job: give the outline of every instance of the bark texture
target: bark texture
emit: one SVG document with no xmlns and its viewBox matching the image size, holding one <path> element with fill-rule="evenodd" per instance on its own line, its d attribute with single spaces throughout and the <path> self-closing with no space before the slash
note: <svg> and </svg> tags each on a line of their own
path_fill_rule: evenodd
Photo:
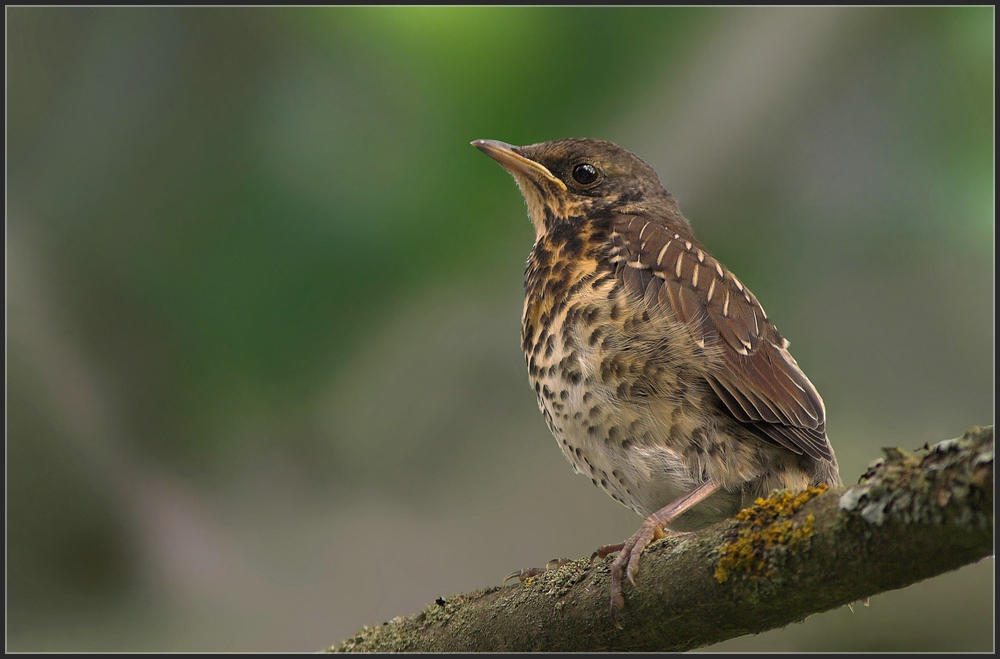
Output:
<svg viewBox="0 0 1000 659">
<path fill-rule="evenodd" d="M 329 650 L 333 651 L 683 651 L 779 627 L 879 593 L 903 587 L 993 555 L 993 426 L 970 428 L 963 437 L 924 447 L 913 454 L 897 448 L 884 449 L 886 456 L 872 465 L 854 486 L 837 490 L 813 489 L 799 493 L 779 492 L 741 512 L 736 518 L 696 533 L 666 538 L 647 547 L 634 586 L 625 583 L 626 608 L 618 615 L 624 630 L 610 624 L 609 561 L 578 560 L 518 584 L 439 599 L 419 613 L 365 629 Z"/>
</svg>

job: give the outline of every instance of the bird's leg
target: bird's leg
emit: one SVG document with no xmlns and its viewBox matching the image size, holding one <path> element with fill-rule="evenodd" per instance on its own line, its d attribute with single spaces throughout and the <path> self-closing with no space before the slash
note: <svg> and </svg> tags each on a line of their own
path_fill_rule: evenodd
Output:
<svg viewBox="0 0 1000 659">
<path fill-rule="evenodd" d="M 674 521 L 677 517 L 697 504 L 719 489 L 719 485 L 710 479 L 676 499 L 666 506 L 649 516 L 637 532 L 626 542 L 615 545 L 607 545 L 599 548 L 592 558 L 598 556 L 603 557 L 615 551 L 620 552 L 611 566 L 611 619 L 617 627 L 622 628 L 617 619 L 617 611 L 624 607 L 621 583 L 622 571 L 627 565 L 626 576 L 635 585 L 634 576 L 638 570 L 640 556 L 645 547 L 655 540 L 666 536 L 665 527 Z"/>
</svg>

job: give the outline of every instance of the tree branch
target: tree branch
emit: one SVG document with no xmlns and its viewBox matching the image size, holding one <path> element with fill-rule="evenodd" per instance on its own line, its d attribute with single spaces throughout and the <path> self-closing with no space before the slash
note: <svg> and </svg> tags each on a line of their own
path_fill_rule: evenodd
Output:
<svg viewBox="0 0 1000 659">
<path fill-rule="evenodd" d="M 366 628 L 330 651 L 683 651 L 782 626 L 885 591 L 901 588 L 981 559 L 993 553 L 993 426 L 970 428 L 963 437 L 921 449 L 916 455 L 894 448 L 864 474 L 856 486 L 830 492 L 818 487 L 802 493 L 778 493 L 741 512 L 736 518 L 695 533 L 669 537 L 647 547 L 634 587 L 626 587 L 626 608 L 618 615 L 625 629 L 614 628 L 609 615 L 609 561 L 577 560 L 519 584 L 440 599 L 418 614 Z"/>
</svg>

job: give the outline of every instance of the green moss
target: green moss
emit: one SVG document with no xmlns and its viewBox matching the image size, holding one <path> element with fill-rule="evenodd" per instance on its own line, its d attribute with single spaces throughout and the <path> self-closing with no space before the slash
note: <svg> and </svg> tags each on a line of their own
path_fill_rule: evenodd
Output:
<svg viewBox="0 0 1000 659">
<path fill-rule="evenodd" d="M 808 515 L 799 523 L 791 518 L 809 500 L 827 490 L 827 486 L 823 484 L 797 493 L 786 491 L 777 492 L 767 499 L 758 498 L 753 505 L 737 514 L 736 518 L 740 523 L 735 539 L 724 544 L 719 550 L 719 558 L 715 572 L 715 579 L 720 583 L 726 582 L 732 573 L 742 573 L 752 578 L 773 577 L 775 570 L 777 557 L 797 550 L 801 543 L 813 535 L 814 515 Z"/>
</svg>

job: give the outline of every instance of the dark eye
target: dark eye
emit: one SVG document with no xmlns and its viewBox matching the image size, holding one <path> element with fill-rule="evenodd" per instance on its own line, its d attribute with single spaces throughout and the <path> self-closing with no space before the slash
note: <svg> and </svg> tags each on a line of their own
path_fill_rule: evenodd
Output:
<svg viewBox="0 0 1000 659">
<path fill-rule="evenodd" d="M 588 185 L 593 183 L 599 178 L 599 172 L 594 166 L 588 163 L 580 163 L 575 166 L 572 171 L 572 176 L 575 181 L 582 185 Z"/>
</svg>

